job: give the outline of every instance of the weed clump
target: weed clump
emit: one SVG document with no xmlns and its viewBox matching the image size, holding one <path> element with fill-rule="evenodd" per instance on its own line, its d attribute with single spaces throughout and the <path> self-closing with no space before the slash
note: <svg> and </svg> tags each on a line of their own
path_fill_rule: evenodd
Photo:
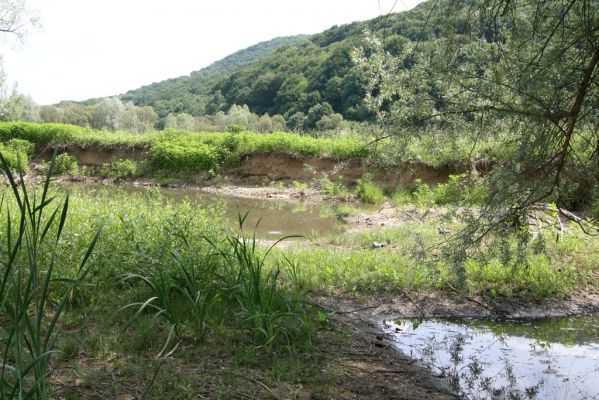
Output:
<svg viewBox="0 0 599 400">
<path fill-rule="evenodd" d="M 9 167 L 19 172 L 25 172 L 29 166 L 29 162 L 35 151 L 35 145 L 27 140 L 13 138 L 4 144 L 0 144 L 0 152 L 4 157 Z"/>
<path fill-rule="evenodd" d="M 9 182 L 12 198 L 5 203 L 5 196 L 0 202 L 0 209 L 6 210 L 6 217 L 3 221 L 7 227 L 1 237 L 5 242 L 0 265 L 0 308 L 2 312 L 2 326 L 0 337 L 0 399 L 21 398 L 45 400 L 49 394 L 47 380 L 51 373 L 50 360 L 55 350 L 59 334 L 59 323 L 62 319 L 68 302 L 75 289 L 85 280 L 90 270 L 89 259 L 99 236 L 99 229 L 88 245 L 84 255 L 76 264 L 71 279 L 59 278 L 56 270 L 61 257 L 59 244 L 63 235 L 69 207 L 68 195 L 62 203 L 54 206 L 56 198 L 50 195 L 49 186 L 53 170 L 57 162 L 57 158 L 50 163 L 40 196 L 30 194 L 23 180 L 18 186 L 13 178 L 13 170 L 0 152 L 1 167 Z M 63 354 L 71 358 L 77 350 L 63 346 Z M 58 281 L 63 283 L 58 288 L 54 287 Z"/>
<path fill-rule="evenodd" d="M 67 153 L 63 153 L 56 156 L 52 170 L 52 175 L 61 175 L 66 174 L 73 175 L 77 175 L 79 169 L 77 159 L 71 155 Z M 47 174 L 50 169 L 50 164 L 42 162 L 39 167 L 39 171 L 43 174 Z"/>
<path fill-rule="evenodd" d="M 119 160 L 112 163 L 105 163 L 101 166 L 99 171 L 101 176 L 106 177 L 118 179 L 129 178 L 134 177 L 137 173 L 137 165 L 134 161 L 130 160 Z"/>
<path fill-rule="evenodd" d="M 367 174 L 358 180 L 358 184 L 356 189 L 356 193 L 359 199 L 360 199 L 366 203 L 373 204 L 378 204 L 382 203 L 385 199 L 384 193 L 382 188 L 378 186 L 372 181 L 372 177 Z"/>
</svg>

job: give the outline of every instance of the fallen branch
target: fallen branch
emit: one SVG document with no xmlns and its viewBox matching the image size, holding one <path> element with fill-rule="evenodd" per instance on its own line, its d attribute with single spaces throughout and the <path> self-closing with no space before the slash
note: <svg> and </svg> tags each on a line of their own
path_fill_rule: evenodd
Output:
<svg viewBox="0 0 599 400">
<path fill-rule="evenodd" d="M 531 209 L 542 211 L 548 213 L 558 211 L 557 219 L 560 226 L 560 233 L 563 232 L 563 226 L 562 222 L 559 218 L 559 214 L 563 216 L 567 219 L 571 221 L 576 223 L 582 229 L 585 234 L 592 236 L 599 236 L 599 227 L 598 227 L 587 220 L 578 216 L 570 211 L 560 207 L 557 207 L 555 210 L 546 204 L 535 204 Z"/>
</svg>

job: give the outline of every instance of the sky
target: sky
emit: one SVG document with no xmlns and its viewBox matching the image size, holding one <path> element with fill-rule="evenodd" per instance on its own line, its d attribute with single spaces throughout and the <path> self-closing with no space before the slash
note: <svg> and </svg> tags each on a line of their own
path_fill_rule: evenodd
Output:
<svg viewBox="0 0 599 400">
<path fill-rule="evenodd" d="M 318 33 L 334 25 L 373 18 L 391 10 L 400 11 L 412 8 L 423 0 L 168 0 L 27 0 L 28 6 L 39 14 L 42 28 L 29 34 L 25 43 L 19 45 L 12 41 L 0 42 L 0 53 L 3 57 L 4 69 L 12 83 L 17 82 L 19 91 L 29 95 L 39 104 L 51 104 L 63 100 L 79 100 L 120 94 L 147 84 L 188 74 L 248 46 L 280 36 Z"/>
</svg>

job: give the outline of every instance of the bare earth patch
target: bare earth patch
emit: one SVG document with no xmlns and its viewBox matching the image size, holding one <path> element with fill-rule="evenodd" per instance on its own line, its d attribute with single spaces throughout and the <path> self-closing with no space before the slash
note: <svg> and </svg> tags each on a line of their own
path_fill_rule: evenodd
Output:
<svg viewBox="0 0 599 400">
<path fill-rule="evenodd" d="M 448 318 L 486 318 L 531 319 L 568 316 L 599 313 L 599 291 L 581 291 L 565 299 L 523 300 L 492 299 L 477 297 L 472 297 L 446 291 L 444 292 L 434 292 L 412 295 L 405 293 L 397 295 L 373 296 L 358 299 L 349 297 L 343 298 L 332 298 L 325 296 L 318 298 L 319 304 L 330 310 L 338 310 L 340 314 L 355 315 L 372 323 L 380 323 L 384 320 L 394 319 L 404 317 L 427 318 L 433 317 Z"/>
<path fill-rule="evenodd" d="M 200 398 L 247 399 L 375 399 L 385 400 L 398 399 L 452 399 L 457 398 L 417 363 L 393 350 L 374 326 L 365 328 L 352 319 L 339 316 L 335 320 L 335 330 L 326 329 L 319 332 L 311 349 L 297 353 L 301 365 L 286 369 L 284 365 L 279 373 L 284 375 L 283 379 L 276 378 L 264 360 L 251 358 L 243 360 L 239 353 L 243 349 L 223 345 L 217 341 L 199 345 L 185 342 L 174 355 L 164 360 L 156 360 L 151 353 L 120 355 L 113 353 L 94 357 L 83 353 L 71 360 L 58 360 L 52 379 L 56 398 L 125 399 Z"/>
<path fill-rule="evenodd" d="M 309 202 L 319 202 L 324 200 L 324 196 L 318 191 L 310 188 L 302 189 L 280 187 L 265 186 L 249 187 L 226 184 L 217 186 L 214 185 L 202 187 L 201 190 L 205 192 L 230 196 L 253 199 L 268 200 L 304 201 Z"/>
</svg>

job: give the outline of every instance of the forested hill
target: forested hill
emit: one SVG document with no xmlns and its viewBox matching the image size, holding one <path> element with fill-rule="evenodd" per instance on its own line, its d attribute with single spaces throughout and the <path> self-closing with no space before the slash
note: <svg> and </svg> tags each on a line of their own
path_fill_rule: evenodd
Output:
<svg viewBox="0 0 599 400">
<path fill-rule="evenodd" d="M 128 92 L 121 96 L 122 100 L 131 101 L 138 106 L 152 106 L 157 113 L 162 117 L 170 113 L 178 113 L 183 112 L 193 115 L 201 115 L 205 113 L 205 106 L 209 99 L 215 84 L 227 77 L 233 72 L 258 60 L 270 54 L 281 47 L 297 45 L 308 40 L 309 35 L 298 35 L 294 36 L 280 37 L 254 45 L 234 53 L 200 70 L 192 72 L 189 76 L 184 76 L 150 84 Z"/>
<path fill-rule="evenodd" d="M 120 97 L 139 106 L 152 106 L 161 118 L 170 113 L 185 113 L 193 115 L 213 114 L 218 111 L 226 111 L 234 104 L 240 105 L 247 104 L 250 110 L 258 114 L 280 114 L 288 118 L 298 112 L 308 113 L 309 109 L 315 106 L 324 107 L 323 114 L 333 111 L 342 114 L 346 119 L 363 120 L 368 118 L 369 114 L 363 102 L 368 77 L 351 61 L 351 52 L 364 41 L 364 30 L 370 30 L 380 37 L 384 36 L 386 49 L 393 54 L 409 41 L 427 41 L 432 30 L 423 28 L 428 6 L 423 3 L 412 10 L 370 20 L 333 27 L 321 33 L 309 36 L 298 36 L 279 38 L 247 48 L 190 75 L 152 84 L 126 93 Z"/>
</svg>

